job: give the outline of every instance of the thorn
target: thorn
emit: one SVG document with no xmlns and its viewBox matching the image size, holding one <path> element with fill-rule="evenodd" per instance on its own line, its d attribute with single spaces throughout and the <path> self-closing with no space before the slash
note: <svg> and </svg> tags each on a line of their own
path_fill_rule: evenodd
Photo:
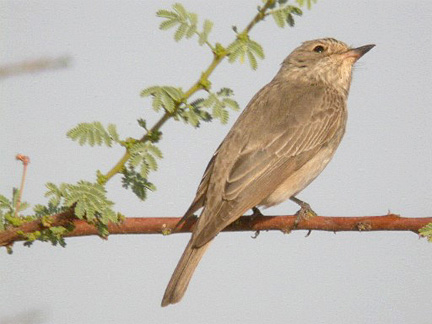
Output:
<svg viewBox="0 0 432 324">
<path fill-rule="evenodd" d="M 305 236 L 305 238 L 309 237 L 312 232 L 312 230 L 309 230 Z"/>
<path fill-rule="evenodd" d="M 256 232 L 255 230 L 255 233 L 250 237 L 253 239 L 255 239 L 259 236 L 260 232 L 258 229 Z"/>
</svg>

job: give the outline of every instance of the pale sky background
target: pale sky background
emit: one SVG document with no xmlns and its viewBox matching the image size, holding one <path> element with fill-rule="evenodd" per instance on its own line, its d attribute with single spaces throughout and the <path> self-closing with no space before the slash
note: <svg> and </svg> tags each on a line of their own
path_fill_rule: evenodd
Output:
<svg viewBox="0 0 432 324">
<path fill-rule="evenodd" d="M 107 242 L 96 237 L 67 239 L 67 249 L 36 242 L 30 249 L 16 243 L 12 257 L 0 250 L 0 323 L 56 324 L 67 323 L 423 323 L 432 323 L 432 245 L 408 232 L 344 233 L 313 232 L 307 239 L 303 230 L 289 235 L 265 231 L 254 241 L 249 233 L 220 234 L 203 259 L 182 302 L 166 309 L 159 306 L 165 288 L 190 234 L 164 236 L 158 235 L 111 236 Z M 81 179 L 94 180 L 96 169 L 106 171 L 121 157 L 122 149 L 81 147 L 64 136 L 66 132 L 80 122 L 116 123 L 122 136 L 142 136 L 135 119 L 146 118 L 151 126 L 158 117 L 150 108 L 150 102 L 139 97 L 140 90 L 151 85 L 173 85 L 188 88 L 211 61 L 211 54 L 194 39 L 175 43 L 171 32 L 159 32 L 156 10 L 171 7 L 171 1 L 11 1 L 1 0 L 0 5 L 0 65 L 45 57 L 71 56 L 73 64 L 67 69 L 15 76 L 1 80 L 0 93 L 0 194 L 10 195 L 13 186 L 19 186 L 22 165 L 14 160 L 17 153 L 29 155 L 31 160 L 23 199 L 33 204 L 47 202 L 43 197 L 46 182 L 75 182 Z M 295 28 L 279 29 L 271 19 L 255 28 L 250 36 L 263 45 L 267 57 L 254 72 L 246 65 L 223 63 L 211 78 L 216 90 L 225 85 L 234 89 L 239 104 L 244 107 L 252 96 L 275 75 L 283 59 L 304 40 L 332 36 L 354 46 L 376 43 L 376 47 L 362 58 L 355 70 L 349 101 L 349 120 L 346 135 L 335 157 L 321 176 L 299 195 L 321 215 L 346 216 L 383 215 L 389 210 L 407 217 L 431 216 L 432 206 L 432 114 L 431 105 L 432 1 L 320 1 L 298 21 Z M 208 161 L 238 115 L 234 113 L 227 127 L 215 122 L 197 129 L 172 121 L 163 128 L 164 138 L 160 145 L 165 157 L 151 179 L 159 187 L 144 203 L 120 186 L 120 176 L 108 184 L 109 197 L 116 202 L 116 209 L 129 216 L 181 216 L 191 202 Z M 259 1 L 182 1 L 186 8 L 215 23 L 209 41 L 226 44 L 233 40 L 232 24 L 243 28 L 255 13 Z M 263 212 L 272 215 L 294 213 L 298 206 L 288 202 Z"/>
</svg>

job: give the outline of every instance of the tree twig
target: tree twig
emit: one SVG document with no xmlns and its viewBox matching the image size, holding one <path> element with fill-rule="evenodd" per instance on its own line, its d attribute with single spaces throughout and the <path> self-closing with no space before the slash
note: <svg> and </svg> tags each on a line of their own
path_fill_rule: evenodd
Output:
<svg viewBox="0 0 432 324">
<path fill-rule="evenodd" d="M 295 230 L 311 230 L 338 232 L 343 231 L 356 231 L 360 232 L 381 231 L 407 231 L 418 233 L 419 229 L 432 222 L 432 217 L 414 218 L 402 217 L 394 213 L 381 216 L 341 217 L 316 216 L 310 219 L 300 221 Z M 129 217 L 119 224 L 109 224 L 108 229 L 111 235 L 118 234 L 165 234 L 175 227 L 180 218 L 174 217 L 135 218 Z M 269 231 L 274 230 L 286 233 L 291 231 L 297 216 L 292 215 L 284 216 L 244 216 L 223 230 L 228 232 L 247 231 Z M 76 219 L 71 211 L 52 216 L 51 226 L 60 226 L 72 223 L 76 227 L 73 231 L 64 236 L 73 237 L 98 235 L 97 229 L 92 225 L 82 220 Z M 0 246 L 9 246 L 15 242 L 25 240 L 20 233 L 30 233 L 44 228 L 41 221 L 36 220 L 15 228 L 10 228 L 0 233 Z M 190 219 L 179 227 L 177 233 L 190 232 L 197 219 Z"/>
<path fill-rule="evenodd" d="M 53 58 L 55 59 L 48 58 L 44 58 L 23 62 L 14 64 L 4 65 L 0 66 L 0 79 L 21 74 L 38 72 L 46 70 L 58 69 L 67 67 L 70 63 L 70 58 L 68 57 Z"/>
</svg>

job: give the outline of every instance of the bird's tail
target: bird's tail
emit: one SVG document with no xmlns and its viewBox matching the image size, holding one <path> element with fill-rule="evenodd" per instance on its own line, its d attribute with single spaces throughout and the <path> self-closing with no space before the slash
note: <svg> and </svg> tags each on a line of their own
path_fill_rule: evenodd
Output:
<svg viewBox="0 0 432 324">
<path fill-rule="evenodd" d="M 211 241 L 199 247 L 193 247 L 193 239 L 191 239 L 188 244 L 184 251 L 182 256 L 177 265 L 165 291 L 164 297 L 163 297 L 161 305 L 162 307 L 179 302 L 182 298 L 187 288 L 193 274 L 199 262 L 209 246 Z"/>
</svg>

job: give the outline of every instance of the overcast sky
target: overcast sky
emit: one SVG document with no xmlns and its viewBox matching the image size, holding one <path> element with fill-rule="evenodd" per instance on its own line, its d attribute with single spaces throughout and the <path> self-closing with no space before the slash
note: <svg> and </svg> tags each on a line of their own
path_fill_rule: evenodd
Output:
<svg viewBox="0 0 432 324">
<path fill-rule="evenodd" d="M 255 241 L 249 233 L 229 233 L 219 235 L 203 259 L 182 302 L 162 309 L 160 303 L 165 287 L 189 238 L 189 233 L 164 237 L 158 235 L 112 236 L 105 242 L 96 237 L 67 239 L 67 249 L 37 243 L 29 249 L 17 244 L 11 257 L 0 249 L 0 323 L 58 324 L 67 323 L 430 323 L 432 319 L 431 292 L 432 245 L 412 233 L 381 232 L 371 233 L 341 233 L 313 232 L 307 239 L 302 231 L 287 235 L 277 232 L 262 233 Z M 158 117 L 147 100 L 140 98 L 140 90 L 151 85 L 171 85 L 189 88 L 211 61 L 211 54 L 194 39 L 175 43 L 170 32 L 159 31 L 156 10 L 171 7 L 172 1 L 1 1 L 0 6 L 0 65 L 41 58 L 71 57 L 71 67 L 2 79 L 0 89 L 0 194 L 7 195 L 19 184 L 22 165 L 14 160 L 17 153 L 29 155 L 31 160 L 23 199 L 33 204 L 44 203 L 45 182 L 75 182 L 81 179 L 94 181 L 96 169 L 107 171 L 122 155 L 122 149 L 81 147 L 65 137 L 66 132 L 80 122 L 116 123 L 121 136 L 142 136 L 135 119 L 146 118 L 151 125 Z M 432 1 L 319 1 L 297 21 L 295 29 L 279 29 L 270 18 L 252 31 L 251 37 L 263 45 L 266 56 L 255 72 L 246 65 L 223 63 L 210 78 L 216 90 L 224 85 L 232 88 L 241 107 L 274 76 L 284 58 L 303 41 L 323 37 L 334 37 L 354 46 L 377 44 L 356 66 L 349 101 L 349 118 L 346 135 L 329 167 L 298 197 L 309 202 L 319 215 L 346 216 L 384 215 L 389 211 L 409 217 L 431 216 L 432 169 L 432 68 Z M 116 202 L 115 209 L 128 216 L 181 216 L 190 204 L 208 161 L 238 115 L 234 113 L 227 126 L 216 122 L 195 129 L 182 123 L 171 121 L 163 127 L 164 137 L 160 145 L 164 155 L 159 170 L 150 177 L 159 189 L 143 202 L 122 188 L 119 176 L 107 185 L 109 198 Z M 227 44 L 235 37 L 231 26 L 244 27 L 253 16 L 260 1 L 182 1 L 186 8 L 215 23 L 209 41 Z M 294 213 L 298 206 L 288 202 L 262 212 L 272 215 Z"/>
</svg>

